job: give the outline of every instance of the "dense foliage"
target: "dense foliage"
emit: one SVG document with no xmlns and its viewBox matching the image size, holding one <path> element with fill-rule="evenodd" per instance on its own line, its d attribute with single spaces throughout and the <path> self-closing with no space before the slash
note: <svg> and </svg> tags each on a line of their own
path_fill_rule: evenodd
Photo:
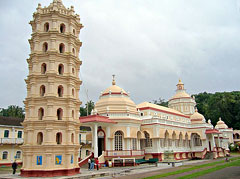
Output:
<svg viewBox="0 0 240 179">
<path fill-rule="evenodd" d="M 11 117 L 22 118 L 22 120 L 25 116 L 25 114 L 24 109 L 18 106 L 14 105 L 9 105 L 7 109 L 1 108 L 0 111 L 0 116 Z"/>
<path fill-rule="evenodd" d="M 235 129 L 240 129 L 240 91 L 234 91 L 232 92 L 217 92 L 214 94 L 203 92 L 205 93 L 200 93 L 196 95 L 192 95 L 194 96 L 197 104 L 198 112 L 204 115 L 206 119 L 206 120 L 211 119 L 213 125 L 217 125 L 216 124 L 220 116 L 224 122 L 229 126 L 227 127 L 231 127 Z"/>
<path fill-rule="evenodd" d="M 90 100 L 90 101 L 85 104 L 85 107 L 82 107 L 81 105 L 80 110 L 80 116 L 86 116 L 91 114 L 91 112 L 94 108 L 94 102 Z"/>
</svg>

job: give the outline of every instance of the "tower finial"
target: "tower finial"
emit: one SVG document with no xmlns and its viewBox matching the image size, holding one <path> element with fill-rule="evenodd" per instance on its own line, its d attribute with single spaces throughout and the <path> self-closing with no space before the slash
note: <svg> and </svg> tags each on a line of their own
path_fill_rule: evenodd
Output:
<svg viewBox="0 0 240 179">
<path fill-rule="evenodd" d="M 112 78 L 113 76 L 112 81 L 112 85 L 116 85 L 115 79 L 115 75 L 113 73 Z"/>
</svg>

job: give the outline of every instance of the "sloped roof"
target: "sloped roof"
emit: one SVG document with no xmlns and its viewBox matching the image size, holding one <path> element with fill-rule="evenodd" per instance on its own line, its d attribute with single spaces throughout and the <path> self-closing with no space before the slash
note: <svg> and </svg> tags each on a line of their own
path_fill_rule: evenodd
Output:
<svg viewBox="0 0 240 179">
<path fill-rule="evenodd" d="M 15 126 L 22 126 L 21 123 L 25 120 L 20 118 L 10 117 L 0 116 L 0 125 L 4 125 Z"/>
</svg>

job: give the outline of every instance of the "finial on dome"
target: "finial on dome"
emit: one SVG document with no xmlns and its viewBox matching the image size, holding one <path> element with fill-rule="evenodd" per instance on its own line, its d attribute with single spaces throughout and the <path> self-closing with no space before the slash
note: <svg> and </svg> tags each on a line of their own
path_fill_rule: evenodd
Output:
<svg viewBox="0 0 240 179">
<path fill-rule="evenodd" d="M 195 112 L 198 112 L 198 110 L 199 109 L 195 108 Z"/>
<path fill-rule="evenodd" d="M 112 80 L 112 85 L 116 85 L 115 79 L 115 75 L 112 75 L 113 79 Z"/>
<path fill-rule="evenodd" d="M 180 78 L 179 79 L 179 83 L 181 83 L 182 82 Z"/>
<path fill-rule="evenodd" d="M 222 121 L 221 118 L 222 117 L 219 117 L 219 121 Z"/>
</svg>

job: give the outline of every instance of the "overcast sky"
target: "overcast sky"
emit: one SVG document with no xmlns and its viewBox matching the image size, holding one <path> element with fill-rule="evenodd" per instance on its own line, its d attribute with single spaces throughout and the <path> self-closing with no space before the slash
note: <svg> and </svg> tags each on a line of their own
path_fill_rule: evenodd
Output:
<svg viewBox="0 0 240 179">
<path fill-rule="evenodd" d="M 132 100 L 137 104 L 146 101 L 151 101 L 160 97 L 167 100 L 174 95 L 178 79 L 181 78 L 188 93 L 193 94 L 201 92 L 231 91 L 240 89 L 240 4 L 238 0 L 115 0 L 63 0 L 63 4 L 67 7 L 74 6 L 76 11 L 80 16 L 81 22 L 84 26 L 80 34 L 80 39 L 83 43 L 80 52 L 80 57 L 83 63 L 80 69 L 81 73 L 80 77 L 83 82 L 80 92 L 80 100 L 86 103 L 86 89 L 90 100 L 96 102 L 101 92 L 111 85 L 112 74 L 116 75 L 116 84 L 130 93 Z M 29 58 L 30 48 L 28 40 L 31 36 L 31 27 L 28 23 L 32 19 L 32 15 L 36 10 L 37 4 L 40 3 L 44 6 L 48 6 L 52 0 L 0 0 L 0 99 L 0 107 L 6 107 L 11 104 L 22 106 L 26 95 L 26 86 L 24 81 L 28 74 L 27 58 Z"/>
</svg>

